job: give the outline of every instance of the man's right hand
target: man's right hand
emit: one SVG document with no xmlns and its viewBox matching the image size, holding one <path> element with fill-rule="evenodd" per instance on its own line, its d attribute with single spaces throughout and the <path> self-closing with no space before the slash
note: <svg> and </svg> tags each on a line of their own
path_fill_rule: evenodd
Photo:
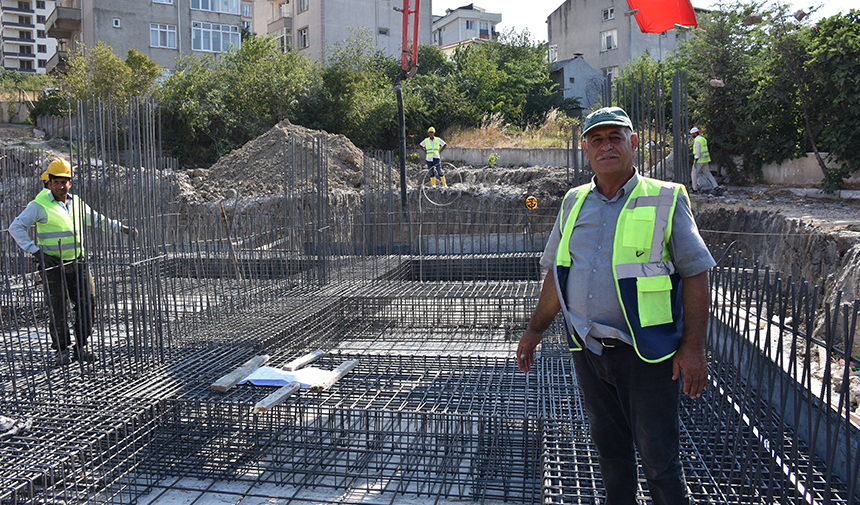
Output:
<svg viewBox="0 0 860 505">
<path fill-rule="evenodd" d="M 32 255 L 33 261 L 36 267 L 37 272 L 42 270 L 42 266 L 41 251 L 36 251 L 38 252 L 32 253 Z"/>
<path fill-rule="evenodd" d="M 537 345 L 541 342 L 543 335 L 530 327 L 529 327 L 524 334 L 519 343 L 516 353 L 516 359 L 518 368 L 525 373 L 528 373 L 530 369 L 535 362 L 534 352 Z"/>
</svg>

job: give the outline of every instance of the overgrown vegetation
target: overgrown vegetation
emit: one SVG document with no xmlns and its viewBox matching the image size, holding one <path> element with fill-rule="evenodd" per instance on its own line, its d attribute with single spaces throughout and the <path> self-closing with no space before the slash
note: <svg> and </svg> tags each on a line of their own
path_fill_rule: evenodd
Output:
<svg viewBox="0 0 860 505">
<path fill-rule="evenodd" d="M 860 10 L 820 20 L 816 25 L 795 18 L 787 5 L 770 6 L 755 2 L 727 4 L 700 19 L 701 30 L 690 40 L 681 46 L 666 64 L 669 69 L 686 69 L 690 72 L 691 118 L 708 136 L 712 159 L 728 169 L 734 181 L 755 180 L 761 177 L 761 165 L 804 156 L 806 152 L 828 153 L 841 162 L 839 167 L 822 155 L 819 162 L 823 175 L 822 188 L 830 193 L 841 186 L 843 179 L 860 167 L 860 118 Z M 744 17 L 754 13 L 763 17 L 763 23 L 750 25 L 743 23 Z M 724 81 L 725 87 L 712 87 L 708 82 L 715 77 Z M 742 166 L 735 166 L 732 156 L 741 156 Z"/>
</svg>

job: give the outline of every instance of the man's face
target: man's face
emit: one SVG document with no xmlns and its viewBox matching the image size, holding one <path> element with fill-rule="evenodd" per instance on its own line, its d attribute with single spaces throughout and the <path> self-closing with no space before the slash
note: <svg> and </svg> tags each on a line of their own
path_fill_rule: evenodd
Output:
<svg viewBox="0 0 860 505">
<path fill-rule="evenodd" d="M 48 182 L 48 187 L 53 193 L 55 200 L 64 201 L 68 195 L 71 185 L 71 179 L 64 177 L 52 177 Z"/>
<path fill-rule="evenodd" d="M 633 153 L 638 143 L 638 136 L 625 127 L 615 125 L 597 126 L 589 131 L 583 141 L 583 147 L 594 171 L 597 176 L 614 174 L 623 175 L 633 171 Z"/>
</svg>

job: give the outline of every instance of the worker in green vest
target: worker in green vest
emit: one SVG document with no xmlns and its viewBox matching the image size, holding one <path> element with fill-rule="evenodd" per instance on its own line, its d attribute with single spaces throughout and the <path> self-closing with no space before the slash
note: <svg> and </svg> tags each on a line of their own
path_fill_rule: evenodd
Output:
<svg viewBox="0 0 860 505">
<path fill-rule="evenodd" d="M 96 226 L 135 237 L 138 231 L 116 221 L 107 219 L 91 209 L 78 197 L 69 193 L 71 187 L 72 169 L 66 160 L 57 158 L 47 166 L 47 190 L 40 191 L 36 197 L 9 226 L 9 232 L 22 250 L 33 255 L 44 279 L 45 296 L 50 308 L 49 326 L 56 362 L 61 365 L 69 364 L 74 358 L 83 362 L 93 362 L 97 357 L 86 347 L 93 327 L 95 300 L 95 287 L 85 259 L 83 237 L 83 226 Z M 75 310 L 75 343 L 71 341 L 68 313 L 69 303 Z M 28 231 L 34 224 L 36 228 L 36 241 L 30 238 Z"/>
<path fill-rule="evenodd" d="M 709 164 L 711 160 L 706 139 L 697 127 L 693 127 L 689 132 L 694 142 L 694 161 L 691 172 L 691 187 L 694 192 L 698 192 L 698 180 L 699 174 L 703 174 L 712 186 L 712 189 L 717 188 L 718 184 L 711 173 Z"/>
<path fill-rule="evenodd" d="M 441 164 L 441 152 L 445 149 L 447 145 L 444 140 L 435 136 L 435 128 L 432 126 L 428 128 L 428 136 L 418 145 L 426 154 L 426 161 L 429 171 L 429 175 L 432 187 L 436 187 L 436 179 L 438 176 L 444 188 L 448 186 L 445 177 Z"/>
<path fill-rule="evenodd" d="M 625 110 L 607 106 L 586 117 L 582 145 L 595 175 L 590 183 L 571 189 L 564 199 L 540 263 L 548 269 L 534 314 L 517 348 L 517 366 L 526 374 L 536 364 L 535 350 L 558 313 L 563 314 L 564 336 L 572 353 L 575 373 L 581 388 L 591 436 L 597 450 L 607 503 L 630 505 L 637 503 L 638 476 L 637 449 L 652 501 L 658 505 L 682 505 L 690 503 L 680 456 L 679 390 L 693 398 L 700 397 L 708 382 L 705 342 L 709 300 L 708 271 L 715 263 L 696 228 L 684 186 L 642 177 L 633 165 L 633 155 L 639 139 Z"/>
</svg>

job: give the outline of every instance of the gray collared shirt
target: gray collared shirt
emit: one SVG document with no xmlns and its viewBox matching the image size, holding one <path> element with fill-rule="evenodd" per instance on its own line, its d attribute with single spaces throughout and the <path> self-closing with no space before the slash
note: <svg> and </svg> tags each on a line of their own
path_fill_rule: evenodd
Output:
<svg viewBox="0 0 860 505">
<path fill-rule="evenodd" d="M 612 267 L 613 247 L 617 220 L 631 193 L 642 178 L 636 173 L 612 199 L 608 199 L 598 191 L 594 180 L 579 212 L 569 245 L 572 263 L 567 283 L 565 287 L 571 321 L 578 335 L 584 336 L 586 345 L 592 352 L 602 354 L 602 347 L 594 338 L 618 338 L 632 345 L 632 339 L 616 292 Z M 677 271 L 682 278 L 697 275 L 713 267 L 715 262 L 699 233 L 686 196 L 681 192 L 672 220 L 672 230 L 668 247 Z M 557 218 L 541 259 L 541 266 L 553 269 L 560 239 L 559 218 Z"/>
</svg>

